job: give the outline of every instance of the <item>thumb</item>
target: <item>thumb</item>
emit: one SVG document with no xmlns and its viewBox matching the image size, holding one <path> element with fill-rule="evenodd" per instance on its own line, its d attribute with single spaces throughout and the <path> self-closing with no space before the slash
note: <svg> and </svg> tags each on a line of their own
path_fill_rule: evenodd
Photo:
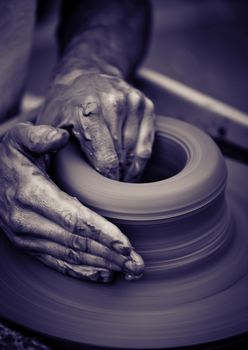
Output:
<svg viewBox="0 0 248 350">
<path fill-rule="evenodd" d="M 65 145 L 68 141 L 69 137 L 69 133 L 65 130 L 46 125 L 33 125 L 30 123 L 19 123 L 12 128 L 9 132 L 7 137 L 9 137 L 11 142 L 15 144 L 22 152 L 27 150 L 37 154 L 41 154 L 55 151 L 59 149 Z"/>
</svg>

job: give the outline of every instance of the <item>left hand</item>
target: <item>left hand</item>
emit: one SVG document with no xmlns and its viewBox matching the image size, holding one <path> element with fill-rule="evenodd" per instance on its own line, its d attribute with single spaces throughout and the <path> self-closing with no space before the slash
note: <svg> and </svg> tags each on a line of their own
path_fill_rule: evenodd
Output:
<svg viewBox="0 0 248 350">
<path fill-rule="evenodd" d="M 35 126 L 29 123 L 19 123 L 12 127 L 4 136 L 0 144 L 0 176 L 1 180 L 0 193 L 0 226 L 10 240 L 17 248 L 22 249 L 53 269 L 80 279 L 101 282 L 110 282 L 115 271 L 123 272 L 127 280 L 140 279 L 144 270 L 144 263 L 141 257 L 133 249 L 128 239 L 116 226 L 86 207 L 76 199 L 61 191 L 49 177 L 46 171 L 46 160 L 51 154 L 63 147 L 67 142 L 70 135 L 64 130 L 45 125 Z"/>
<path fill-rule="evenodd" d="M 153 103 L 139 91 L 117 76 L 91 72 L 87 73 L 76 70 L 55 79 L 46 99 L 45 104 L 38 117 L 38 124 L 47 124 L 58 127 L 69 128 L 79 141 L 83 151 L 95 169 L 107 177 L 131 182 L 135 181 L 141 176 L 147 161 L 151 155 L 154 136 L 154 112 Z"/>
</svg>

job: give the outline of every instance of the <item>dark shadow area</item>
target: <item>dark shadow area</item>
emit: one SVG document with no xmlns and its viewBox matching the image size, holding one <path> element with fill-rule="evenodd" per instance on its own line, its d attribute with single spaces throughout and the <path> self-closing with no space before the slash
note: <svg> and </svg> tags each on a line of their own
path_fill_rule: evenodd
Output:
<svg viewBox="0 0 248 350">
<path fill-rule="evenodd" d="M 229 158 L 234 159 L 245 164 L 248 164 L 248 152 L 245 150 L 233 144 L 231 144 L 220 138 L 216 138 L 215 141 L 221 150 L 224 155 Z"/>
<path fill-rule="evenodd" d="M 41 342 L 52 350 L 99 350 L 116 349 L 114 348 L 94 346 L 85 345 L 58 339 L 54 337 L 45 336 L 18 325 L 13 322 L 7 321 L 0 318 L 0 322 L 1 322 L 9 328 L 21 333 L 27 337 L 32 337 L 36 339 Z M 228 338 L 224 340 L 212 342 L 204 344 L 191 346 L 171 348 L 166 348 L 166 350 L 225 350 L 229 350 L 246 349 L 248 345 L 248 333 L 237 336 Z M 12 350 L 11 346 L 3 349 L 1 346 L 1 349 L 6 350 Z M 36 350 L 42 350 L 42 348 L 37 347 Z M 136 350 L 131 348 L 128 350 Z"/>
<path fill-rule="evenodd" d="M 139 182 L 144 183 L 154 182 L 164 180 L 176 175 L 185 167 L 187 160 L 187 155 L 185 151 L 181 145 L 173 140 L 167 137 L 160 134 L 156 134 L 152 155 L 147 164 L 142 177 Z M 163 164 L 163 166 L 160 165 Z"/>
</svg>

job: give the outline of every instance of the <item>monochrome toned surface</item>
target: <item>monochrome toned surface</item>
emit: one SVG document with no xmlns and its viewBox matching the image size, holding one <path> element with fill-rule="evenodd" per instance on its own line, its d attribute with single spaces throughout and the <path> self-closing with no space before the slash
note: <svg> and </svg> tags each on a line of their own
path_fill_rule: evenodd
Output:
<svg viewBox="0 0 248 350">
<path fill-rule="evenodd" d="M 248 238 L 246 233 L 247 221 L 245 210 L 247 201 L 243 191 L 247 188 L 240 189 L 238 173 L 242 172 L 244 177 L 247 169 L 228 160 L 229 179 L 227 193 L 227 205 L 224 195 L 226 172 L 224 164 L 218 149 L 210 139 L 192 126 L 185 126 L 184 131 L 192 135 L 190 141 L 196 148 L 186 144 L 187 136 L 181 138 L 188 152 L 186 164 L 180 172 L 170 179 L 180 183 L 180 174 L 184 178 L 192 165 L 193 171 L 198 172 L 205 169 L 200 175 L 202 183 L 202 200 L 198 202 L 190 202 L 184 215 L 175 216 L 176 210 L 164 212 L 164 219 L 152 220 L 149 215 L 142 221 L 126 213 L 126 219 L 111 219 L 126 232 L 146 261 L 145 275 L 140 281 L 129 284 L 120 279 L 109 286 L 92 285 L 64 277 L 43 266 L 17 251 L 3 239 L 1 253 L 8 261 L 7 267 L 1 271 L 1 278 L 5 285 L 2 294 L 2 312 L 12 319 L 43 333 L 88 344 L 118 347 L 133 348 L 142 348 L 191 345 L 217 340 L 247 331 L 247 260 Z M 167 135 L 174 135 L 181 130 L 184 123 L 172 119 L 167 122 Z M 212 159 L 216 158 L 216 167 L 209 168 L 206 162 L 201 162 L 205 150 L 205 157 L 212 153 Z M 187 189 L 194 194 L 194 184 L 189 183 L 181 188 L 187 198 Z M 73 161 L 62 157 L 72 175 L 74 168 Z M 19 286 L 19 292 L 11 291 L 17 281 Z M 160 117 L 160 125 L 166 125 L 166 118 Z M 163 180 L 156 183 L 163 190 Z M 63 168 L 62 174 L 68 179 L 67 172 Z M 116 205 L 121 206 L 121 198 L 117 199 Z M 136 187 L 150 185 L 149 184 L 131 185 Z M 75 191 L 78 184 L 72 183 Z M 182 202 L 178 200 L 178 210 Z M 28 308 L 28 316 L 23 312 Z M 166 190 L 164 200 L 166 209 Z M 133 191 L 133 200 L 137 200 Z M 211 195 L 210 188 L 215 188 Z M 180 189 L 177 196 L 180 200 Z"/>
<path fill-rule="evenodd" d="M 79 41 L 75 41 L 69 51 L 68 62 L 65 58 L 55 70 L 55 78 L 38 120 L 38 124 L 49 124 L 52 115 L 52 126 L 62 126 L 75 136 L 53 159 L 43 153 L 57 150 L 68 142 L 68 131 L 57 131 L 53 128 L 26 124 L 8 130 L 19 121 L 35 122 L 38 112 L 32 111 L 0 126 L 1 135 L 8 132 L 1 145 L 1 193 L 5 193 L 8 178 L 7 201 L 2 202 L 1 218 L 5 217 L 13 221 L 2 226 L 6 235 L 0 235 L 1 264 L 0 273 L 0 316 L 40 333 L 76 342 L 81 349 L 86 344 L 127 348 L 147 348 L 201 344 L 247 333 L 247 180 L 247 165 L 224 159 L 215 145 L 205 134 L 175 119 L 183 119 L 198 126 L 217 139 L 224 152 L 244 161 L 246 157 L 238 147 L 245 148 L 247 144 L 247 129 L 245 88 L 247 71 L 244 67 L 246 53 L 243 49 L 243 36 L 244 4 L 221 1 L 214 3 L 204 1 L 201 7 L 176 1 L 172 4 L 156 0 L 154 4 L 154 33 L 146 66 L 170 75 L 164 77 L 151 70 L 143 70 L 133 88 L 119 77 L 119 68 L 126 77 L 125 53 L 119 45 L 111 47 L 120 59 L 111 58 L 111 64 L 92 66 L 87 57 L 83 65 L 71 72 Z M 1 58 L 2 86 L 6 86 L 8 67 L 12 68 L 11 77 L 19 82 L 2 94 L 1 116 L 7 119 L 6 106 L 12 103 L 9 115 L 15 115 L 25 73 L 21 66 L 28 67 L 28 91 L 42 95 L 47 91 L 48 72 L 54 61 L 54 43 L 46 33 L 46 25 L 35 34 L 33 57 L 29 66 L 27 60 L 34 19 L 34 3 L 25 3 L 26 9 L 19 3 L 21 11 L 13 12 L 16 24 L 11 31 L 19 31 L 17 42 L 23 34 L 24 46 L 6 61 L 4 53 L 14 47 L 6 36 L 1 36 L 0 43 L 5 40 L 5 48 Z M 112 125 L 112 142 L 104 125 L 96 123 L 99 106 L 104 107 L 107 124 L 115 114 L 123 117 L 121 105 L 126 97 L 131 111 L 129 115 L 132 139 L 126 129 L 126 150 L 123 154 L 115 134 L 120 124 Z M 45 348 L 42 344 L 9 329 L 5 322 L 0 329 L 0 338 L 5 346 Z M 155 103 L 157 131 L 150 161 L 153 133 L 148 133 L 154 120 L 151 100 Z M 26 107 L 36 106 L 42 102 L 42 97 L 28 95 L 21 104 Z M 113 42 L 104 38 L 98 49 L 101 58 L 109 60 L 107 46 Z M 108 98 L 116 88 L 118 92 L 118 107 L 116 111 L 109 109 Z M 81 79 L 81 69 L 97 75 L 100 69 L 101 80 Z M 136 111 L 143 120 L 140 137 L 135 138 L 133 131 L 137 132 Z M 44 169 L 48 169 L 53 181 L 68 194 L 58 193 L 54 184 L 45 176 Z M 117 177 L 128 182 L 137 181 L 147 161 L 147 166 L 138 184 L 113 181 Z M 36 238 L 45 231 L 46 239 L 53 237 L 55 245 Z M 92 102 L 87 100 L 89 90 L 101 98 Z M 77 137 L 92 167 L 88 164 L 75 141 Z M 82 49 L 89 48 L 88 43 L 99 35 L 82 36 L 88 42 Z M 29 168 L 29 172 L 18 171 L 17 161 Z M 18 21 L 25 14 L 29 18 L 27 27 Z M 23 241 L 15 234 L 21 229 L 28 241 Z M 131 151 L 136 141 L 140 142 L 134 157 Z M 56 226 L 43 220 L 43 213 L 50 220 L 55 220 Z M 108 157 L 113 144 L 116 151 L 115 157 Z M 23 213 L 13 209 L 20 204 L 25 209 Z M 29 237 L 24 231 L 31 230 L 38 236 Z M 115 225 L 110 224 L 92 212 L 100 214 Z M 68 84 L 73 88 L 67 92 L 61 87 Z M 24 254 L 19 248 L 28 250 L 34 257 Z M 16 197 L 12 189 L 21 184 Z M 70 195 L 77 197 L 83 206 L 77 201 L 70 199 Z M 230 149 L 226 142 L 233 142 L 234 148 Z M 93 259 L 87 253 L 99 253 Z M 116 154 L 121 167 L 116 168 Z M 110 66 L 119 62 L 118 70 Z M 97 134 L 101 133 L 105 136 L 99 141 Z M 12 207 L 10 217 L 6 203 Z M 113 280 L 110 284 L 95 284 L 94 281 L 107 283 Z M 14 168 L 10 160 L 13 155 L 15 160 Z M 36 152 L 42 155 L 37 163 Z M 92 166 L 99 171 L 109 179 L 97 173 Z M 11 245 L 6 236 L 18 247 Z M 87 278 L 94 282 L 79 281 Z M 107 82 L 105 74 L 112 76 Z M 83 252 L 76 252 L 79 245 Z M 28 188 L 32 196 L 26 196 Z M 83 220 L 78 221 L 78 212 Z"/>
</svg>

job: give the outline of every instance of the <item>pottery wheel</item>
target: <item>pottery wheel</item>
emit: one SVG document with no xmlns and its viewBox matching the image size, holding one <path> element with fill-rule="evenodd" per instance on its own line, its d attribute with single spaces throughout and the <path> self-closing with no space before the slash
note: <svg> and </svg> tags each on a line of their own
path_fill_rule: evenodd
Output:
<svg viewBox="0 0 248 350">
<path fill-rule="evenodd" d="M 248 332 L 248 236 L 247 232 L 248 222 L 247 212 L 248 170 L 246 166 L 227 160 L 229 173 L 227 191 L 227 198 L 234 217 L 235 234 L 222 253 L 214 255 L 202 265 L 201 269 L 184 273 L 153 278 L 149 273 L 139 281 L 130 283 L 119 277 L 113 284 L 103 285 L 88 283 L 64 276 L 50 269 L 14 248 L 1 233 L 0 238 L 0 316 L 13 321 L 43 334 L 84 344 L 121 348 L 158 348 L 198 344 L 221 339 Z M 156 255 L 160 242 L 153 248 Z"/>
</svg>

